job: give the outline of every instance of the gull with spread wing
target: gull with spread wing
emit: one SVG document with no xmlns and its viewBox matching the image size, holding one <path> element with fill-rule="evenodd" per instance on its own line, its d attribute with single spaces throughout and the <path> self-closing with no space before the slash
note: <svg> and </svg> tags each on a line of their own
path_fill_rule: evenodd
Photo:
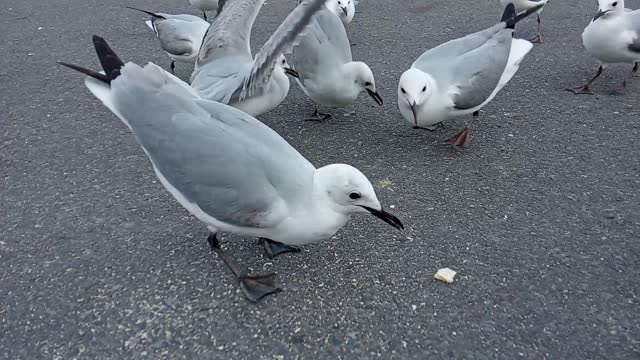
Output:
<svg viewBox="0 0 640 360">
<path fill-rule="evenodd" d="M 316 104 L 320 104 L 332 108 L 344 107 L 355 102 L 361 92 L 366 91 L 375 101 L 379 105 L 383 105 L 383 100 L 377 92 L 373 74 L 368 65 L 362 62 L 352 60 L 351 50 L 344 25 L 327 7 L 323 5 L 323 9 L 318 12 L 309 26 L 294 46 L 291 59 L 294 68 L 298 75 L 296 81 L 305 94 L 314 101 L 315 112 L 306 120 L 323 120 L 328 118 L 332 115 L 319 113 Z"/>
<path fill-rule="evenodd" d="M 208 29 L 201 47 L 191 79 L 191 85 L 205 98 L 235 107 L 253 116 L 257 116 L 270 111 L 279 105 L 285 98 L 288 93 L 290 85 L 287 75 L 298 77 L 297 73 L 289 68 L 283 53 L 288 51 L 298 36 L 310 22 L 313 16 L 324 4 L 325 0 L 307 0 L 295 8 L 253 58 L 250 48 L 250 35 L 253 24 L 265 0 L 233 0 L 226 3 L 225 8 Z"/>
<path fill-rule="evenodd" d="M 254 301 L 281 290 L 274 284 L 274 274 L 246 275 L 224 253 L 215 235 L 220 231 L 263 238 L 266 247 L 272 255 L 293 250 L 292 246 L 314 243 L 331 237 L 356 213 L 370 213 L 401 231 L 404 227 L 399 219 L 383 209 L 369 180 L 356 168 L 343 164 L 332 164 L 317 169 L 273 130 L 244 112 L 220 103 L 204 99 L 185 82 L 150 62 L 144 68 L 132 63 L 124 64 L 103 39 L 94 35 L 94 44 L 104 71 L 98 72 L 65 63 L 61 64 L 88 75 L 85 82 L 90 91 L 129 128 L 149 159 L 161 183 L 185 209 L 207 225 L 212 234 L 208 238 L 210 246 L 233 272 L 248 299 Z"/>
</svg>

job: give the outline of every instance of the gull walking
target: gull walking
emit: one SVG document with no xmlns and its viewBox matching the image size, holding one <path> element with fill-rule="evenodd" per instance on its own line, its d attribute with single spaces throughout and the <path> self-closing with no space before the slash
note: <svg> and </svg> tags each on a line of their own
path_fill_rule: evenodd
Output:
<svg viewBox="0 0 640 360">
<path fill-rule="evenodd" d="M 625 9 L 624 0 L 598 0 L 599 8 L 592 20 L 582 33 L 583 45 L 590 54 L 600 61 L 600 65 L 595 76 L 584 85 L 575 89 L 566 89 L 577 94 L 593 94 L 590 87 L 608 65 L 618 63 L 625 63 L 634 64 L 632 70 L 625 78 L 622 85 L 625 91 L 629 79 L 638 71 L 640 59 L 640 10 L 633 10 Z"/>
<path fill-rule="evenodd" d="M 264 238 L 266 246 L 274 254 L 292 250 L 289 246 L 308 244 L 332 237 L 356 213 L 371 213 L 396 228 L 403 229 L 401 221 L 383 209 L 369 180 L 356 168 L 342 164 L 332 164 L 317 169 L 274 131 L 246 113 L 217 102 L 202 99 L 188 84 L 151 63 L 143 68 L 133 63 L 124 64 L 102 38 L 94 36 L 93 41 L 104 71 L 100 73 L 69 64 L 60 63 L 88 75 L 85 83 L 91 92 L 128 126 L 148 157 L 161 183 L 185 209 L 207 225 L 211 232 L 209 243 L 238 278 L 241 288 L 249 300 L 254 301 L 280 290 L 274 283 L 274 274 L 247 276 L 228 258 L 220 247 L 216 235 L 219 231 Z"/>
<path fill-rule="evenodd" d="M 506 7 L 510 3 L 514 4 L 516 12 L 518 13 L 534 8 L 538 8 L 537 12 L 537 33 L 535 37 L 529 41 L 535 43 L 542 44 L 541 25 L 541 14 L 545 6 L 549 0 L 500 0 L 501 6 Z M 542 5 L 542 7 L 538 6 Z"/>
<path fill-rule="evenodd" d="M 175 73 L 175 61 L 194 64 L 196 59 L 205 34 L 210 24 L 206 21 L 196 16 L 184 14 L 175 15 L 162 13 L 156 13 L 131 7 L 127 8 L 137 10 L 152 16 L 152 19 L 145 22 L 155 33 L 160 43 L 161 48 L 166 52 L 171 59 L 170 69 L 172 73 Z"/>
<path fill-rule="evenodd" d="M 373 73 L 367 64 L 353 61 L 350 47 L 345 28 L 341 21 L 325 6 L 322 10 L 317 13 L 306 31 L 302 34 L 294 47 L 291 59 L 294 69 L 299 75 L 296 81 L 306 95 L 314 101 L 315 110 L 312 116 L 307 120 L 324 120 L 331 115 L 319 113 L 316 104 L 332 107 L 343 107 L 355 102 L 361 92 L 365 91 L 380 105 L 384 104 L 381 96 L 377 93 Z"/>
<path fill-rule="evenodd" d="M 224 0 L 189 0 L 190 4 L 194 7 L 201 11 L 202 11 L 204 20 L 208 20 L 207 19 L 206 11 L 217 11 L 217 14 L 219 14 L 223 6 Z"/>
<path fill-rule="evenodd" d="M 191 79 L 191 84 L 204 98 L 233 106 L 253 116 L 257 116 L 272 110 L 282 102 L 288 93 L 290 85 L 287 75 L 298 77 L 297 73 L 289 68 L 285 58 L 282 53 L 287 51 L 291 45 L 308 24 L 315 12 L 319 10 L 326 0 L 308 0 L 295 8 L 253 58 L 250 49 L 250 35 L 253 24 L 264 0 L 233 0 L 226 5 L 225 9 L 209 28 L 203 42 Z M 246 87 L 251 82 L 251 87 Z"/>
<path fill-rule="evenodd" d="M 449 140 L 454 146 L 467 146 L 469 141 L 469 127 L 479 115 L 479 110 L 492 100 L 496 95 L 509 81 L 517 71 L 522 60 L 534 45 L 526 40 L 513 38 L 515 23 L 539 9 L 533 8 L 517 15 L 513 3 L 505 7 L 501 22 L 485 30 L 440 45 L 423 53 L 413 64 L 411 68 L 403 73 L 400 79 L 398 89 L 398 104 L 400 112 L 409 123 L 417 127 L 433 130 L 443 121 L 459 116 L 474 114 L 470 123 L 458 134 Z"/>
</svg>

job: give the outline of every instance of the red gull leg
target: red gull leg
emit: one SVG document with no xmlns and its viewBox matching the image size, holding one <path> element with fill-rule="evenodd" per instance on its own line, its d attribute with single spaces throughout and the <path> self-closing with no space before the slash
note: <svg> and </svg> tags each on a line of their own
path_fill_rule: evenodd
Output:
<svg viewBox="0 0 640 360">
<path fill-rule="evenodd" d="M 535 44 L 540 44 L 542 43 L 541 28 L 541 18 L 539 14 L 537 14 L 537 36 L 530 40 L 530 41 Z"/>
<path fill-rule="evenodd" d="M 626 76 L 623 82 L 623 90 L 626 90 L 628 82 L 628 81 L 631 77 L 635 75 L 639 68 L 639 64 L 640 63 L 636 62 L 632 70 L 627 77 Z"/>
<path fill-rule="evenodd" d="M 473 122 L 477 119 L 479 115 L 479 111 L 475 111 L 473 114 L 472 119 L 462 131 L 448 140 L 454 147 L 467 147 L 470 141 L 470 135 L 469 137 L 470 127 Z"/>
<path fill-rule="evenodd" d="M 576 94 L 589 94 L 593 95 L 593 93 L 590 88 L 591 83 L 594 81 L 601 75 L 604 69 L 602 65 L 600 65 L 596 74 L 588 83 L 581 87 L 580 87 L 573 89 L 567 89 L 565 90 L 573 92 Z"/>
</svg>

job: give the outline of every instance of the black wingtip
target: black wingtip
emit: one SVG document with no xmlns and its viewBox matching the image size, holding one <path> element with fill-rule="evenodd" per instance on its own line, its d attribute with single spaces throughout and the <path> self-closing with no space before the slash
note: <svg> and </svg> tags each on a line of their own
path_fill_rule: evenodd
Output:
<svg viewBox="0 0 640 360">
<path fill-rule="evenodd" d="M 59 61 L 58 60 L 58 64 L 72 69 L 80 72 L 91 77 L 108 84 L 110 84 L 111 80 L 104 74 L 88 69 L 72 64 L 67 63 Z"/>
<path fill-rule="evenodd" d="M 92 37 L 95 49 L 104 71 L 106 75 L 110 81 L 115 80 L 120 74 L 120 70 L 124 65 L 124 64 L 115 53 L 108 44 L 105 39 L 96 35 Z"/>
<path fill-rule="evenodd" d="M 509 3 L 505 8 L 501 19 L 501 22 L 506 22 L 507 26 L 505 27 L 512 29 L 516 28 L 515 27 L 515 20 L 516 16 L 515 7 L 513 3 Z"/>
<path fill-rule="evenodd" d="M 126 6 L 126 8 L 142 12 L 147 14 L 155 18 L 160 19 L 166 19 L 164 16 L 148 11 L 137 8 Z"/>
</svg>

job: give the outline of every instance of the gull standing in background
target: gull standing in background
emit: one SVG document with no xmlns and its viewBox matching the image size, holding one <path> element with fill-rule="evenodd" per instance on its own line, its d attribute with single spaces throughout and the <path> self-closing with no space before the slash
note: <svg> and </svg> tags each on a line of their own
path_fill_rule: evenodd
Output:
<svg viewBox="0 0 640 360">
<path fill-rule="evenodd" d="M 513 3 L 515 7 L 517 13 L 528 10 L 532 8 L 536 8 L 541 5 L 536 12 L 537 14 L 537 33 L 535 37 L 529 41 L 540 44 L 542 43 L 541 26 L 541 18 L 540 16 L 545 6 L 549 0 L 499 0 L 503 8 L 507 6 L 509 3 Z"/>
<path fill-rule="evenodd" d="M 131 7 L 127 8 L 143 12 L 152 16 L 152 20 L 144 21 L 155 33 L 160 43 L 161 48 L 165 51 L 172 60 L 170 66 L 171 72 L 175 74 L 175 61 L 194 64 L 196 59 L 205 34 L 210 24 L 206 21 L 196 16 L 184 14 L 175 15 L 162 13 L 156 13 Z"/>
<path fill-rule="evenodd" d="M 129 127 L 149 159 L 161 183 L 185 209 L 207 225 L 211 233 L 208 238 L 210 246 L 223 260 L 240 282 L 240 287 L 250 301 L 257 301 L 267 295 L 280 291 L 273 281 L 275 274 L 247 275 L 226 256 L 215 236 L 219 231 L 263 238 L 266 247 L 276 254 L 293 250 L 287 245 L 304 245 L 329 238 L 345 225 L 353 214 L 370 213 L 399 230 L 404 229 L 401 221 L 383 209 L 369 180 L 356 168 L 343 164 L 332 164 L 317 169 L 274 131 L 246 113 L 217 102 L 202 99 L 188 84 L 151 63 L 143 68 L 133 63 L 124 64 L 102 38 L 94 36 L 93 41 L 104 71 L 100 73 L 69 64 L 61 64 L 88 75 L 85 82 L 90 91 Z"/>
<path fill-rule="evenodd" d="M 381 96 L 377 93 L 373 73 L 367 64 L 353 61 L 350 47 L 345 28 L 337 16 L 325 6 L 314 17 L 313 21 L 294 46 L 291 59 L 295 70 L 299 75 L 296 81 L 306 95 L 314 101 L 315 112 L 306 120 L 324 120 L 332 115 L 319 113 L 316 104 L 332 107 L 343 107 L 355 102 L 361 92 L 365 91 L 380 105 L 384 104 Z"/>
<path fill-rule="evenodd" d="M 327 0 L 326 5 L 328 9 L 338 16 L 345 26 L 349 24 L 352 21 L 355 14 L 355 6 L 359 2 L 355 0 Z M 298 4 L 302 1 L 299 0 Z"/>
<path fill-rule="evenodd" d="M 207 19 L 206 11 L 217 11 L 217 14 L 219 14 L 223 6 L 224 0 L 189 0 L 190 4 L 194 7 L 202 11 L 204 20 L 208 20 Z"/>
<path fill-rule="evenodd" d="M 589 53 L 601 62 L 596 75 L 584 86 L 574 89 L 566 89 L 577 94 L 593 94 L 590 88 L 592 82 L 598 78 L 609 64 L 620 63 L 634 64 L 633 69 L 623 81 L 623 91 L 627 86 L 628 80 L 638 71 L 640 59 L 640 10 L 633 10 L 625 9 L 623 0 L 599 0 L 599 8 L 593 19 L 582 33 L 583 45 Z"/>
<path fill-rule="evenodd" d="M 400 79 L 398 89 L 398 104 L 400 112 L 409 123 L 417 127 L 434 130 L 439 123 L 458 116 L 473 114 L 471 122 L 458 134 L 449 140 L 454 146 L 467 146 L 469 141 L 469 127 L 479 115 L 479 110 L 492 100 L 495 96 L 509 81 L 517 71 L 522 60 L 534 45 L 526 40 L 513 38 L 515 24 L 523 18 L 538 10 L 538 8 L 531 8 L 517 15 L 513 3 L 505 7 L 501 22 L 485 30 L 440 45 L 423 53 L 413 64 L 411 68 L 403 73 Z"/>
<path fill-rule="evenodd" d="M 272 110 L 282 102 L 288 93 L 290 85 L 287 74 L 297 78 L 297 73 L 288 67 L 286 60 L 282 54 L 287 51 L 312 19 L 313 14 L 321 8 L 326 0 L 307 0 L 294 9 L 264 45 L 254 58 L 251 54 L 250 45 L 250 34 L 255 19 L 265 0 L 233 0 L 226 5 L 224 10 L 211 25 L 205 36 L 191 79 L 191 85 L 205 98 L 235 107 L 253 116 L 257 116 Z M 249 83 L 253 85 L 249 88 L 245 87 Z"/>
</svg>

